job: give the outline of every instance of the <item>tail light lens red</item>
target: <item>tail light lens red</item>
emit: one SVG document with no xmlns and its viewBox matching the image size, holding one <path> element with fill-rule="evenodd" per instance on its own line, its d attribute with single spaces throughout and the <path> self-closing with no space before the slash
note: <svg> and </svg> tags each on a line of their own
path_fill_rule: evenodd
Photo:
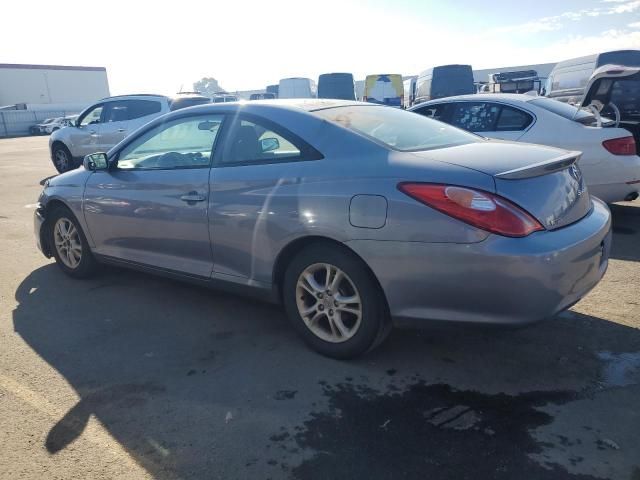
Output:
<svg viewBox="0 0 640 480">
<path fill-rule="evenodd" d="M 624 137 L 607 140 L 602 143 L 602 144 L 606 150 L 615 155 L 636 155 L 636 144 L 635 140 L 633 136 L 627 136 L 629 137 Z"/>
<path fill-rule="evenodd" d="M 536 231 L 544 230 L 543 226 L 528 213 L 516 205 L 497 195 L 482 191 L 464 187 L 441 184 L 435 184 L 403 182 L 398 185 L 399 190 L 422 203 L 450 216 L 480 229 L 504 236 L 513 237 L 524 237 Z"/>
</svg>

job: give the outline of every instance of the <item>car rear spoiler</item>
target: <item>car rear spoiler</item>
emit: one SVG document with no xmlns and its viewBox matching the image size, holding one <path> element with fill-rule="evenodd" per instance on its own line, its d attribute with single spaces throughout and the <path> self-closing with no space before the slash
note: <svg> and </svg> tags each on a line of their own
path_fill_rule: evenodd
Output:
<svg viewBox="0 0 640 480">
<path fill-rule="evenodd" d="M 494 176 L 498 178 L 508 180 L 512 180 L 528 178 L 545 175 L 554 172 L 566 169 L 578 161 L 582 153 L 577 151 L 572 151 L 549 160 L 548 160 L 523 167 L 499 173 Z"/>
</svg>

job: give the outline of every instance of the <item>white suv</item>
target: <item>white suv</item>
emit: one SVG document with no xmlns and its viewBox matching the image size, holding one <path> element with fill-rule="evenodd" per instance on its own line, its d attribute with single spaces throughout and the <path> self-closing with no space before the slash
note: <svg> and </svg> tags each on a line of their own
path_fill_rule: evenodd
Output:
<svg viewBox="0 0 640 480">
<path fill-rule="evenodd" d="M 127 135 L 156 117 L 171 110 L 172 99 L 166 96 L 141 94 L 111 97 L 102 100 L 84 110 L 78 117 L 77 121 L 71 127 L 59 129 L 52 133 L 49 142 L 51 157 L 55 167 L 60 173 L 70 170 L 81 164 L 84 156 L 97 152 L 105 152 L 125 138 Z"/>
</svg>

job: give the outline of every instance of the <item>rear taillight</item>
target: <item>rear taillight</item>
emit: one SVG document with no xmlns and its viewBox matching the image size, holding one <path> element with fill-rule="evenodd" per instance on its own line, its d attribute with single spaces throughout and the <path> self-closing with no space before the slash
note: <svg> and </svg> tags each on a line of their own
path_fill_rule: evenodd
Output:
<svg viewBox="0 0 640 480">
<path fill-rule="evenodd" d="M 615 155 L 636 155 L 636 145 L 635 140 L 633 136 L 627 136 L 629 137 L 624 137 L 607 140 L 602 143 L 602 144 L 606 150 Z"/>
<path fill-rule="evenodd" d="M 524 237 L 536 231 L 544 230 L 543 226 L 527 212 L 502 197 L 486 192 L 458 186 L 437 184 L 403 182 L 398 185 L 399 190 L 413 198 L 441 212 L 478 228 L 500 235 L 512 237 Z"/>
</svg>

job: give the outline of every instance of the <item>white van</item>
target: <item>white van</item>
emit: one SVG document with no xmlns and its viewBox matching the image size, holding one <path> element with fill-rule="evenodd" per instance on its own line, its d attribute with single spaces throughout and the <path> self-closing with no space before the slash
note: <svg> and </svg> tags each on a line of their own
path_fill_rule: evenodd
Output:
<svg viewBox="0 0 640 480">
<path fill-rule="evenodd" d="M 545 89 L 545 95 L 550 98 L 572 104 L 577 104 L 583 96 L 585 87 L 596 69 L 607 64 L 634 67 L 640 66 L 640 50 L 621 50 L 607 52 L 566 60 L 558 63 L 549 75 Z M 616 98 L 616 103 L 624 103 L 620 99 Z M 614 92 L 614 97 L 619 96 Z"/>
<path fill-rule="evenodd" d="M 297 78 L 289 78 L 281 79 L 279 83 L 278 94 L 278 98 L 282 99 L 293 98 L 317 98 L 317 88 L 316 84 L 312 79 L 296 77 Z"/>
</svg>

